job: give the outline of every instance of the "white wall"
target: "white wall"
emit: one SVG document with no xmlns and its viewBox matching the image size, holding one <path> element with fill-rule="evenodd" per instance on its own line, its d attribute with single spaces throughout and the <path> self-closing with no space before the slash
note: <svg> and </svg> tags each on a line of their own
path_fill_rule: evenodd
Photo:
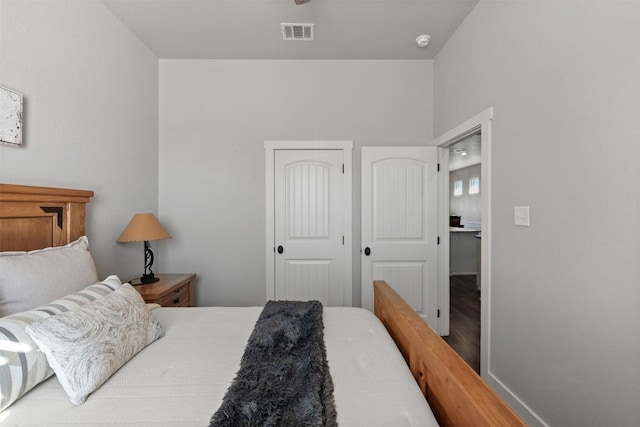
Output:
<svg viewBox="0 0 640 427">
<path fill-rule="evenodd" d="M 640 150 L 640 3 L 636 1 L 602 2 L 480 1 L 435 60 L 435 132 L 437 136 L 492 105 L 495 109 L 492 139 L 492 190 L 493 270 L 490 373 L 530 407 L 543 421 L 553 426 L 632 426 L 640 421 L 640 225 L 639 168 Z M 531 206 L 531 228 L 513 226 L 513 206 Z"/>
<path fill-rule="evenodd" d="M 360 300 L 360 147 L 364 145 L 423 145 L 432 139 L 432 61 L 260 61 L 160 60 L 160 147 L 159 212 L 174 232 L 174 238 L 161 243 L 168 258 L 165 267 L 171 271 L 194 272 L 199 275 L 196 294 L 198 305 L 259 305 L 265 302 L 265 215 L 264 140 L 354 140 L 353 258 L 353 300 L 356 305 Z"/>
<path fill-rule="evenodd" d="M 481 213 L 481 193 L 469 194 L 469 180 L 473 177 L 479 177 L 482 181 L 481 172 L 481 165 L 477 164 L 450 172 L 449 185 L 449 211 L 450 215 L 454 215 L 461 216 L 461 222 L 463 225 L 470 222 L 475 227 L 479 228 L 479 224 L 482 222 Z M 463 188 L 463 194 L 459 196 L 454 196 L 454 182 L 458 180 L 462 180 Z"/>
<path fill-rule="evenodd" d="M 96 192 L 88 207 L 87 232 L 100 277 L 113 272 L 127 278 L 141 274 L 144 266 L 142 244 L 119 245 L 114 242 L 135 211 L 157 211 L 157 83 L 157 58 L 127 30 L 99 1 L 88 0 L 54 1 L 23 1 L 1 0 L 0 8 L 0 84 L 24 94 L 24 144 L 22 148 L 0 145 L 0 182 L 30 185 L 88 189 Z"/>
</svg>

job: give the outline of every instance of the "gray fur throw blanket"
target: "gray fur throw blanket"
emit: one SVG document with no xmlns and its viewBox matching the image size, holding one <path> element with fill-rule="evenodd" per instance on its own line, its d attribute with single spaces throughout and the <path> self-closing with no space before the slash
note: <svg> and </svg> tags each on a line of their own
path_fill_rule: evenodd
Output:
<svg viewBox="0 0 640 427">
<path fill-rule="evenodd" d="M 317 301 L 268 301 L 256 323 L 241 360 L 241 366 L 226 394 L 220 407 L 211 418 L 210 427 L 263 426 L 337 426 L 335 402 L 333 396 L 333 384 L 329 371 L 324 340 L 322 314 L 322 304 Z"/>
</svg>

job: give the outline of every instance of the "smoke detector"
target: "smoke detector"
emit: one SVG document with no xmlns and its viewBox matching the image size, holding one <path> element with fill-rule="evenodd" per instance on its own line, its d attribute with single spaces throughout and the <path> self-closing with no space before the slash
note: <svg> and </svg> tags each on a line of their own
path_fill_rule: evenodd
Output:
<svg viewBox="0 0 640 427">
<path fill-rule="evenodd" d="M 422 48 L 426 47 L 430 43 L 431 37 L 432 36 L 426 35 L 421 35 L 416 38 L 416 43 L 418 46 L 418 47 Z"/>
<path fill-rule="evenodd" d="M 284 40 L 291 40 L 314 41 L 314 24 L 310 23 L 281 23 L 281 27 L 282 35 Z"/>
</svg>

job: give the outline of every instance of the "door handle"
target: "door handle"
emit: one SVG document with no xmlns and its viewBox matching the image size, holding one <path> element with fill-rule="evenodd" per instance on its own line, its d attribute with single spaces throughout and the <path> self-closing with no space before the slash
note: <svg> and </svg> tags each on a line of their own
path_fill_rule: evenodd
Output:
<svg viewBox="0 0 640 427">
<path fill-rule="evenodd" d="M 281 245 L 279 246 L 278 246 L 277 250 L 278 254 L 282 254 L 284 250 L 283 246 Z"/>
<path fill-rule="evenodd" d="M 369 247 L 366 247 L 364 250 L 364 254 L 367 256 L 369 256 L 371 253 L 371 251 Z"/>
</svg>

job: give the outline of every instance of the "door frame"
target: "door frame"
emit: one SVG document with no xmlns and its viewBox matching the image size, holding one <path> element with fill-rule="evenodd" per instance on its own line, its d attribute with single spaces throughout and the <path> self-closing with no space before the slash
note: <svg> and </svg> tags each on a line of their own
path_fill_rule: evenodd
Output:
<svg viewBox="0 0 640 427">
<path fill-rule="evenodd" d="M 265 222 L 266 236 L 265 243 L 266 265 L 266 301 L 275 299 L 275 199 L 274 166 L 276 150 L 342 150 L 343 154 L 344 168 L 343 191 L 343 208 L 345 268 L 345 286 L 349 287 L 345 291 L 345 306 L 353 306 L 352 299 L 353 291 L 352 272 L 352 159 L 353 141 L 347 140 L 293 140 L 279 141 L 269 140 L 264 142 L 265 156 Z"/>
<path fill-rule="evenodd" d="M 442 177 L 440 181 L 440 219 L 439 223 L 441 240 L 439 262 L 439 301 L 442 315 L 439 319 L 439 331 L 441 335 L 448 335 L 450 323 L 450 288 L 449 281 L 450 267 L 449 252 L 450 248 L 449 221 L 449 151 L 448 147 L 476 132 L 481 131 L 481 219 L 482 223 L 481 256 L 481 327 L 480 350 L 480 372 L 482 377 L 487 377 L 490 370 L 490 347 L 491 295 L 492 274 L 491 269 L 491 248 L 492 240 L 491 225 L 492 221 L 491 212 L 491 126 L 493 118 L 493 106 L 461 123 L 434 140 L 435 144 L 439 149 L 439 159 L 441 167 Z"/>
</svg>

